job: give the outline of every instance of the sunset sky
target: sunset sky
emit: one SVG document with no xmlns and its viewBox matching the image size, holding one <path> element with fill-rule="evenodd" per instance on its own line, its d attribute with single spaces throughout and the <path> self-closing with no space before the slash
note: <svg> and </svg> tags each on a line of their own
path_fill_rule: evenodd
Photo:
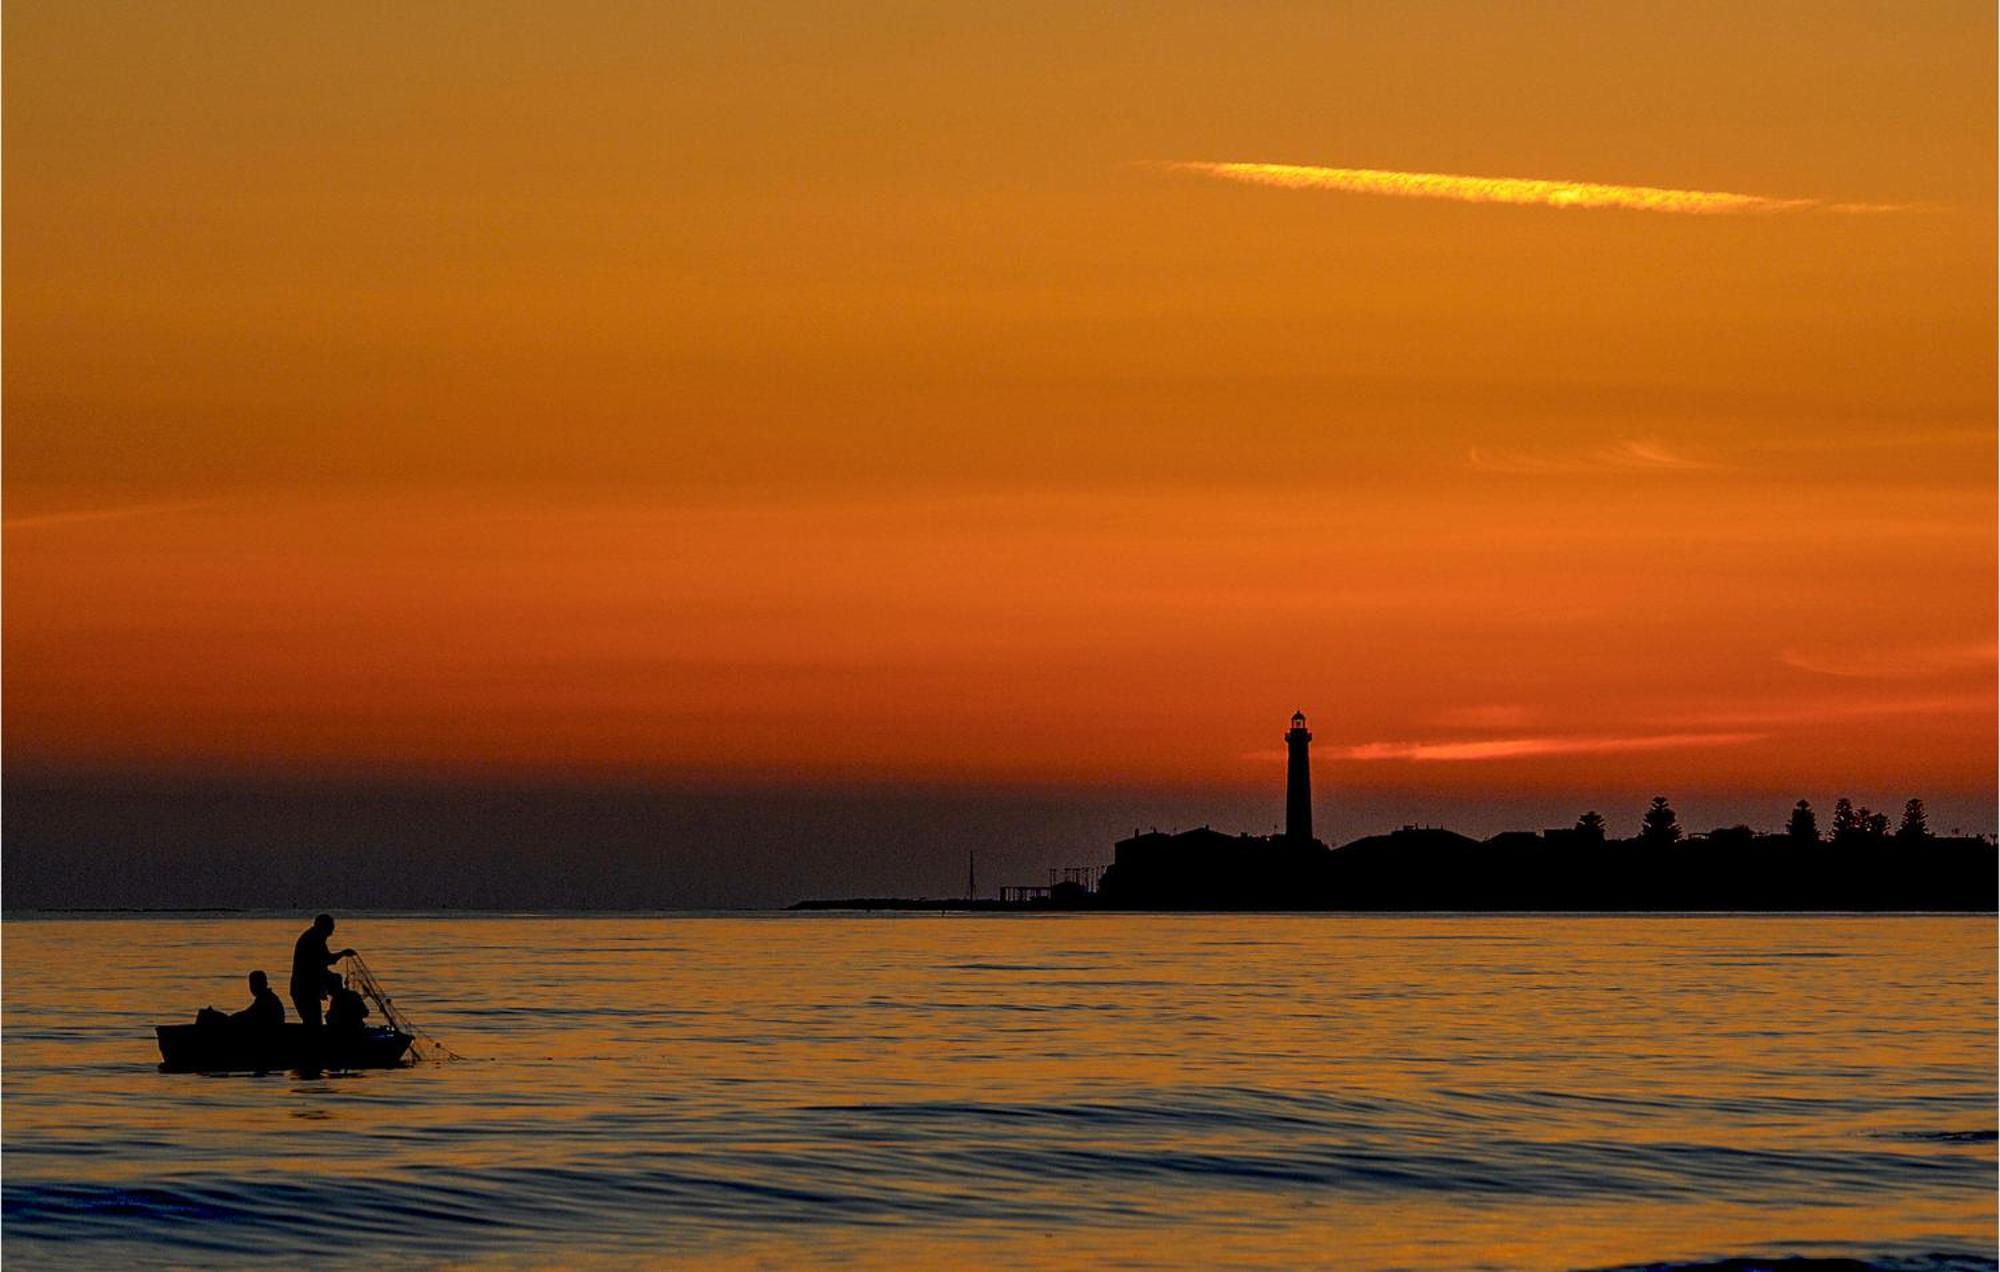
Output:
<svg viewBox="0 0 2000 1272">
<path fill-rule="evenodd" d="M 1468 823 L 1488 796 L 1566 810 L 1663 789 L 1697 822 L 1781 819 L 1791 797 L 1929 798 L 1937 820 L 1993 829 L 1995 757 L 1995 28 L 1991 3 L 1086 5 L 450 4 L 308 7 L 15 1 L 5 8 L 5 760 L 10 771 L 653 782 L 735 789 L 1161 790 L 1277 798 L 1285 716 L 1311 715 L 1324 830 L 1340 838 L 1383 827 L 1353 807 Z"/>
</svg>

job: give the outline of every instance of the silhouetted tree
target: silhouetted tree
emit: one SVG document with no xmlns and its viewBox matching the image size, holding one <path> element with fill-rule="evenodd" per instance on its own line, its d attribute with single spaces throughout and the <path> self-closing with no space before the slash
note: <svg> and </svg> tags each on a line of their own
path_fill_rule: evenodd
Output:
<svg viewBox="0 0 2000 1272">
<path fill-rule="evenodd" d="M 1586 812 L 1579 817 L 1575 828 L 1578 833 L 1586 839 L 1601 843 L 1606 838 L 1606 828 L 1605 821 L 1601 814 L 1593 810 Z"/>
<path fill-rule="evenodd" d="M 1879 840 L 1887 837 L 1889 825 L 1889 817 L 1885 814 L 1873 812 L 1864 807 L 1859 813 L 1864 837 L 1871 840 Z"/>
<path fill-rule="evenodd" d="M 1853 804 L 1847 797 L 1841 797 L 1836 802 L 1832 821 L 1831 834 L 1832 841 L 1836 843 L 1848 843 L 1860 837 L 1862 830 L 1862 817 L 1857 814 Z"/>
<path fill-rule="evenodd" d="M 1793 840 L 1804 842 L 1817 842 L 1819 837 L 1815 812 L 1808 801 L 1801 798 L 1796 804 L 1785 827 L 1785 833 Z"/>
<path fill-rule="evenodd" d="M 1681 838 L 1682 832 L 1675 813 L 1664 796 L 1655 796 L 1643 817 L 1640 838 L 1643 842 L 1653 845 L 1671 844 Z"/>
<path fill-rule="evenodd" d="M 1897 838 L 1908 841 L 1923 840 L 1931 837 L 1925 809 L 1921 799 L 1913 798 L 1906 802 L 1901 821 L 1896 833 Z"/>
</svg>

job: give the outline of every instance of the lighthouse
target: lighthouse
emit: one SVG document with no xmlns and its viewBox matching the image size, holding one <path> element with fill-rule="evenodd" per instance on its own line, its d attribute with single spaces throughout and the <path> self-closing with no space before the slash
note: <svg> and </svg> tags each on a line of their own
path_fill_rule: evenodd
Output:
<svg viewBox="0 0 2000 1272">
<path fill-rule="evenodd" d="M 1306 717 L 1300 710 L 1291 717 L 1290 728 L 1284 737 L 1288 750 L 1288 772 L 1286 806 L 1286 836 L 1291 842 L 1304 844 L 1313 842 L 1309 750 L 1311 735 L 1306 726 Z"/>
</svg>

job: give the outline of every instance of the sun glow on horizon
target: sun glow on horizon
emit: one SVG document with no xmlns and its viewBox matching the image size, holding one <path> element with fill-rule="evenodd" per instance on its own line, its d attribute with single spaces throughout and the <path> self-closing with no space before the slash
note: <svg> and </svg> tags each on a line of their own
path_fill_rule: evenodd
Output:
<svg viewBox="0 0 2000 1272">
<path fill-rule="evenodd" d="M 1410 803 L 1647 785 L 1751 792 L 1892 782 L 1987 816 L 1996 754 L 1992 6 L 1832 6 L 1799 23 L 1714 6 L 1349 4 L 1276 9 L 860 5 L 398 6 L 390 18 L 346 8 L 14 2 L 5 25 L 5 762 L 68 771 L 610 775 L 686 785 L 1266 790 L 1273 715 L 1309 708 L 1330 790 L 1419 790 Z M 1366 160 L 1498 175 L 1239 161 L 1245 156 Z"/>
</svg>

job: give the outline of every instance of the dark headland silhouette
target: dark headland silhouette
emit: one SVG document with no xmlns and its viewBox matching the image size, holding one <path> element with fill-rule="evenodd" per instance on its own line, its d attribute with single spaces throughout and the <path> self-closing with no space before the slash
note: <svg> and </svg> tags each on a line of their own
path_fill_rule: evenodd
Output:
<svg viewBox="0 0 2000 1272">
<path fill-rule="evenodd" d="M 1667 798 L 1654 797 L 1632 838 L 1612 839 L 1599 812 L 1584 812 L 1572 827 L 1500 833 L 1481 841 L 1438 827 L 1412 826 L 1331 846 L 1313 836 L 1308 729 L 1302 711 L 1290 721 L 1285 831 L 1270 835 L 1230 834 L 1207 827 L 1169 833 L 1151 830 L 1115 842 L 1113 862 L 1100 872 L 1080 867 L 1051 873 L 1050 884 L 1002 888 L 1000 899 L 859 898 L 800 901 L 793 909 L 1149 910 L 1411 910 L 1692 911 L 1711 910 L 1991 911 L 2000 892 L 2000 852 L 1987 836 L 1938 836 L 1929 829 L 1921 799 L 1910 799 L 1893 831 L 1888 816 L 1838 800 L 1825 836 L 1808 800 L 1797 801 L 1781 834 L 1759 833 L 1743 825 L 1685 834 Z"/>
</svg>

